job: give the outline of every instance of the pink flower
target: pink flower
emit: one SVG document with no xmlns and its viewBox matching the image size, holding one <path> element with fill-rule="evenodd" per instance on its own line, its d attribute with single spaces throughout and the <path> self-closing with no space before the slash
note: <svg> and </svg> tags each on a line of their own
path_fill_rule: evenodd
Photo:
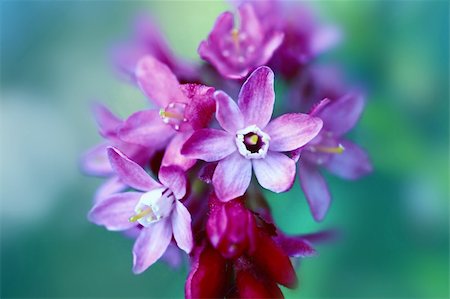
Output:
<svg viewBox="0 0 450 299">
<path fill-rule="evenodd" d="M 276 71 L 288 79 L 294 78 L 309 63 L 320 55 L 329 50 L 340 42 L 342 38 L 342 34 L 338 27 L 332 25 L 322 24 L 318 19 L 312 8 L 299 1 L 287 1 L 267 0 L 263 1 L 255 0 L 243 0 L 236 3 L 247 3 L 252 5 L 258 19 L 264 27 L 265 32 L 278 31 L 284 33 L 284 38 L 280 46 L 276 50 L 268 64 Z"/>
<path fill-rule="evenodd" d="M 240 25 L 239 29 L 235 27 L 233 14 L 230 12 L 225 12 L 218 17 L 214 27 L 206 40 L 202 41 L 198 50 L 200 56 L 212 64 L 222 76 L 233 79 L 239 79 L 245 77 L 250 72 L 256 68 L 267 63 L 276 49 L 278 48 L 283 40 L 283 33 L 280 31 L 266 31 L 262 23 L 264 23 L 258 19 L 251 4 L 244 4 L 238 8 Z"/>
<path fill-rule="evenodd" d="M 331 195 L 326 182 L 320 171 L 320 167 L 323 167 L 332 173 L 344 179 L 353 180 L 368 174 L 372 171 L 372 165 L 366 152 L 357 145 L 342 136 L 352 129 L 359 119 L 364 107 L 365 100 L 362 94 L 358 92 L 351 92 L 331 102 L 327 99 L 320 102 L 312 111 L 310 115 L 316 115 L 323 120 L 323 128 L 319 134 L 307 145 L 301 149 L 299 164 L 299 180 L 311 210 L 313 216 L 316 221 L 321 221 L 325 217 L 331 202 Z"/>
<path fill-rule="evenodd" d="M 142 227 L 135 242 L 133 250 L 133 272 L 138 274 L 144 271 L 154 263 L 163 255 L 171 241 L 173 236 L 179 248 L 189 253 L 193 246 L 193 239 L 191 229 L 191 216 L 187 209 L 180 201 L 186 194 L 186 178 L 182 170 L 177 167 L 161 167 L 159 174 L 160 184 L 153 179 L 138 165 L 115 148 L 111 147 L 107 151 L 113 169 L 125 184 L 142 192 L 126 192 L 114 194 L 94 205 L 89 214 L 89 218 L 93 223 L 104 226 L 108 229 L 114 231 L 123 231 L 138 226 Z"/>
<path fill-rule="evenodd" d="M 194 130 L 207 126 L 214 112 L 213 88 L 197 84 L 180 84 L 175 76 L 167 66 L 151 56 L 145 56 L 139 62 L 136 69 L 136 79 L 140 87 L 145 94 L 159 109 L 150 109 L 136 112 L 127 119 L 118 131 L 120 139 L 128 143 L 139 145 L 157 150 L 167 147 L 162 163 L 162 166 L 177 165 L 186 170 L 196 162 L 179 154 L 181 146 Z"/>
<path fill-rule="evenodd" d="M 222 201 L 228 201 L 244 194 L 250 183 L 253 168 L 257 179 L 261 186 L 274 192 L 283 192 L 291 188 L 295 175 L 295 162 L 282 153 L 296 149 L 306 144 L 316 136 L 322 127 L 322 120 L 305 114 L 293 113 L 283 115 L 269 122 L 272 114 L 275 97 L 273 84 L 274 76 L 270 68 L 263 66 L 254 71 L 243 85 L 240 92 L 237 105 L 228 95 L 221 91 L 217 91 L 214 95 L 217 105 L 216 117 L 223 130 L 211 129 L 202 129 L 194 132 L 184 145 L 180 153 L 190 158 L 200 159 L 209 162 L 219 161 L 213 175 L 212 181 L 217 195 Z"/>
</svg>

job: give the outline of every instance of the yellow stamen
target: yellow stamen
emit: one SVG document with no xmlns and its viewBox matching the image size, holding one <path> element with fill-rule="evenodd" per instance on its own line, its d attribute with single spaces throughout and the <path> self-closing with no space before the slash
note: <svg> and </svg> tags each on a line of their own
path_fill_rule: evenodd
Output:
<svg viewBox="0 0 450 299">
<path fill-rule="evenodd" d="M 154 218 L 154 214 L 152 209 L 150 207 L 143 210 L 137 214 L 129 218 L 129 222 L 135 222 L 140 219 L 150 214 L 150 217 L 153 218 Z"/>
<path fill-rule="evenodd" d="M 237 28 L 233 28 L 233 30 L 231 32 L 232 39 L 234 44 L 237 49 L 239 49 L 240 45 L 239 40 L 239 30 Z"/>
<path fill-rule="evenodd" d="M 325 153 L 337 154 L 341 154 L 343 153 L 345 149 L 342 144 L 340 144 L 336 147 L 330 147 L 318 146 L 314 147 L 317 151 Z"/>
<path fill-rule="evenodd" d="M 161 117 L 170 118 L 181 120 L 185 119 L 184 118 L 184 116 L 176 113 L 168 112 L 163 109 L 161 109 L 159 113 Z"/>
<path fill-rule="evenodd" d="M 246 140 L 246 144 L 247 143 L 250 145 L 256 145 L 258 141 L 259 137 L 258 139 L 258 135 L 255 134 L 253 135 Z"/>
</svg>

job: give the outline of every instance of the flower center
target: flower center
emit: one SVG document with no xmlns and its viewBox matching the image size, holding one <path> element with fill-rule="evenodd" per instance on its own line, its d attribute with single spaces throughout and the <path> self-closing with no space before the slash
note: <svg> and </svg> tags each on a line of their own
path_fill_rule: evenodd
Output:
<svg viewBox="0 0 450 299">
<path fill-rule="evenodd" d="M 239 34 L 239 30 L 237 28 L 233 28 L 231 32 L 231 38 L 233 42 L 236 49 L 239 50 L 240 46 Z"/>
<path fill-rule="evenodd" d="M 170 189 L 162 188 L 158 188 L 150 191 L 143 194 L 135 208 L 135 212 L 136 214 L 129 218 L 129 222 L 137 222 L 145 227 L 151 226 L 151 224 L 169 216 L 172 210 L 174 203 L 176 199 Z"/>
<path fill-rule="evenodd" d="M 230 34 L 225 36 L 222 45 L 221 44 L 222 56 L 224 57 L 230 62 L 236 65 L 243 65 L 246 60 L 250 59 L 254 54 L 256 50 L 256 46 L 254 42 L 247 32 L 243 32 L 236 28 L 233 28 L 230 32 Z"/>
<path fill-rule="evenodd" d="M 255 125 L 253 125 L 241 130 L 236 132 L 236 137 L 235 141 L 238 149 L 241 155 L 248 159 L 259 159 L 264 158 L 267 152 L 269 145 L 270 137 Z"/>
<path fill-rule="evenodd" d="M 187 122 L 187 120 L 184 115 L 187 104 L 178 102 L 171 102 L 166 108 L 162 108 L 160 111 L 160 116 L 164 123 L 168 124 L 174 128 L 175 130 L 179 130 L 182 123 Z"/>
</svg>

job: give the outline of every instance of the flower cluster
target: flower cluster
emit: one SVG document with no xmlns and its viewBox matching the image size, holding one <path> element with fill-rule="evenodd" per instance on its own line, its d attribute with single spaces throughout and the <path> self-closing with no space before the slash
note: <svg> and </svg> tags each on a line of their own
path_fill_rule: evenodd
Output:
<svg viewBox="0 0 450 299">
<path fill-rule="evenodd" d="M 102 105 L 95 105 L 94 110 L 100 133 L 104 141 L 83 155 L 82 164 L 86 173 L 107 178 L 95 195 L 94 205 L 89 214 L 90 221 L 113 231 L 121 231 L 135 239 L 133 251 L 133 271 L 140 274 L 161 258 L 174 265 L 183 251 L 190 255 L 190 271 L 186 281 L 185 294 L 187 298 L 275 298 L 283 297 L 279 285 L 292 288 L 298 284 L 292 258 L 312 256 L 316 253 L 311 244 L 327 237 L 324 232 L 305 235 L 287 236 L 276 225 L 261 188 L 277 193 L 289 191 L 296 179 L 296 172 L 315 221 L 323 220 L 330 205 L 331 196 L 321 172 L 322 168 L 345 179 L 355 179 L 370 172 L 372 167 L 366 153 L 344 136 L 357 122 L 364 108 L 364 98 L 360 91 L 349 90 L 334 77 L 335 72 L 312 65 L 316 57 L 339 41 L 339 31 L 333 27 L 319 25 L 310 12 L 294 3 L 282 3 L 273 1 L 239 3 L 236 23 L 232 13 L 226 12 L 219 16 L 208 37 L 199 44 L 199 56 L 207 62 L 202 65 L 191 65 L 175 57 L 154 25 L 147 19 L 139 18 L 133 38 L 118 46 L 113 52 L 116 65 L 147 97 L 151 108 L 136 112 L 123 121 Z M 283 80 L 289 92 L 275 95 L 274 80 Z M 273 117 L 275 101 L 278 115 Z"/>
</svg>

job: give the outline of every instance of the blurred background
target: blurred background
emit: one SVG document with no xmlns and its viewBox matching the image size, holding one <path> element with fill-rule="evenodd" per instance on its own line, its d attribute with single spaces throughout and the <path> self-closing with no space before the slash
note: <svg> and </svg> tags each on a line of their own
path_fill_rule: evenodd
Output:
<svg viewBox="0 0 450 299">
<path fill-rule="evenodd" d="M 187 266 L 176 273 L 160 262 L 138 277 L 131 273 L 131 255 L 132 241 L 88 222 L 86 218 L 96 188 L 102 180 L 82 176 L 77 165 L 81 153 L 100 140 L 89 107 L 93 100 L 103 101 L 122 117 L 147 105 L 144 96 L 136 89 L 118 78 L 108 58 L 110 46 L 130 33 L 132 21 L 138 12 L 145 11 L 155 16 L 176 54 L 189 59 L 198 59 L 196 49 L 200 40 L 206 37 L 219 13 L 229 8 L 225 2 L 189 2 L 53 1 L 25 2 L 1 1 L 1 136 L 0 159 L 1 239 L 1 298 L 80 297 L 169 298 L 182 297 Z M 315 5 L 324 22 L 338 24 L 345 33 L 345 40 L 339 47 L 322 57 L 323 61 L 337 62 L 345 67 L 351 82 L 364 86 L 369 96 L 366 111 L 351 137 L 368 150 L 375 167 L 374 173 L 358 182 L 347 182 L 328 176 L 334 200 L 326 221 L 318 224 L 313 221 L 298 183 L 289 193 L 276 196 L 267 193 L 278 224 L 289 233 L 306 233 L 333 227 L 343 231 L 343 237 L 335 243 L 318 245 L 319 256 L 302 261 L 297 271 L 302 284 L 298 290 L 284 290 L 287 298 L 449 298 L 449 258 L 449 1 L 322 1 Z"/>
</svg>

